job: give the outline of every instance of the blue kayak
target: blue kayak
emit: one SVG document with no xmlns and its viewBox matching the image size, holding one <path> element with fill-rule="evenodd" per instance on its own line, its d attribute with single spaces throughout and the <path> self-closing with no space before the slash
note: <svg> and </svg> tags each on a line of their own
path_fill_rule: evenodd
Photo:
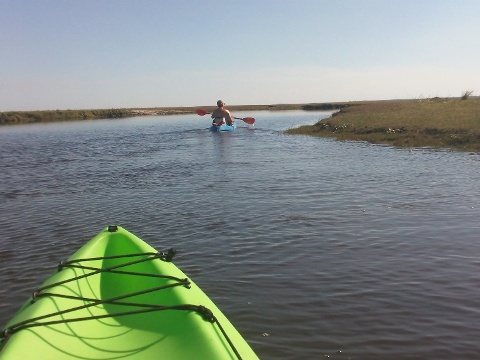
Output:
<svg viewBox="0 0 480 360">
<path fill-rule="evenodd" d="M 224 132 L 233 131 L 236 127 L 236 125 L 234 124 L 232 125 L 223 125 L 217 126 L 213 125 L 210 127 L 210 131 L 217 132 Z"/>
</svg>

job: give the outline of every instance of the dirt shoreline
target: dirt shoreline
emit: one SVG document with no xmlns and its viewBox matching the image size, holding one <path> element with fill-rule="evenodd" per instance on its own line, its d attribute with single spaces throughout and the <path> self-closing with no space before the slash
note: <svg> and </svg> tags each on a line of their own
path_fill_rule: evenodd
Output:
<svg viewBox="0 0 480 360">
<path fill-rule="evenodd" d="M 347 103 L 322 103 L 310 104 L 304 103 L 306 104 L 283 104 L 261 105 L 234 105 L 226 107 L 232 112 L 239 111 L 274 111 L 297 110 L 303 110 L 307 111 L 316 110 L 329 110 L 340 109 L 348 106 Z M 198 109 L 203 109 L 210 113 L 212 111 L 217 107 L 213 106 L 198 106 L 196 107 L 173 107 L 151 108 L 141 108 L 129 109 L 136 115 L 141 116 L 186 114 L 193 113 Z"/>
</svg>

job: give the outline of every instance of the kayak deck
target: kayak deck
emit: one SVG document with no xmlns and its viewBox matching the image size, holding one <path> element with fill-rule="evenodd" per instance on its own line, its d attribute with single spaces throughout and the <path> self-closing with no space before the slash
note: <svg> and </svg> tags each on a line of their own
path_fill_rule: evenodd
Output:
<svg viewBox="0 0 480 360">
<path fill-rule="evenodd" d="M 210 128 L 211 131 L 216 132 L 225 132 L 232 131 L 236 129 L 236 125 L 235 124 L 231 125 L 224 125 L 226 124 L 218 126 L 212 125 Z"/>
<path fill-rule="evenodd" d="M 224 315 L 196 284 L 171 262 L 174 252 L 160 253 L 123 228 L 113 226 L 105 229 L 86 244 L 67 260 L 59 265 L 59 270 L 44 282 L 7 325 L 0 335 L 0 359 L 39 359 L 39 354 L 46 359 L 159 359 L 226 359 L 258 359 L 254 352 Z"/>
</svg>

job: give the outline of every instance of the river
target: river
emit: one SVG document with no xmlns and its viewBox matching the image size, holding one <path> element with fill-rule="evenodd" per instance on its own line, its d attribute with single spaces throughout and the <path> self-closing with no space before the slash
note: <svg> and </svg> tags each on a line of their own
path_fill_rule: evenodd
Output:
<svg viewBox="0 0 480 360">
<path fill-rule="evenodd" d="M 0 264 L 0 326 L 4 325 L 20 305 L 59 263 L 108 224 L 121 225 L 161 251 L 174 246 L 178 251 L 174 262 L 214 300 L 262 359 L 471 359 L 480 357 L 480 154 L 424 149 L 402 149 L 359 142 L 341 142 L 330 139 L 284 135 L 282 130 L 330 116 L 329 112 L 288 111 L 236 113 L 257 118 L 254 128 L 240 121 L 235 133 L 209 133 L 209 118 L 192 115 L 164 116 L 0 127 Z"/>
</svg>

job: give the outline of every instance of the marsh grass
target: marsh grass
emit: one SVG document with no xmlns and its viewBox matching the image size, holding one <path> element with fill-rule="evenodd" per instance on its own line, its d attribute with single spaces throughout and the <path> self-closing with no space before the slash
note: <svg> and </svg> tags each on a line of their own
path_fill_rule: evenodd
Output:
<svg viewBox="0 0 480 360">
<path fill-rule="evenodd" d="M 0 112 L 0 125 L 9 125 L 35 123 L 70 121 L 123 118 L 125 117 L 146 116 L 173 115 L 195 113 L 195 109 L 202 108 L 209 112 L 213 111 L 216 107 L 214 106 L 201 106 L 197 107 L 168 107 L 146 108 L 137 108 L 78 110 L 57 110 Z M 339 103 L 321 103 L 319 104 L 284 104 L 262 105 L 235 105 L 227 107 L 233 111 L 257 111 L 268 110 L 272 111 L 293 110 L 330 110 L 344 108 L 346 105 Z"/>
<path fill-rule="evenodd" d="M 133 116 L 132 110 L 126 109 L 102 109 L 98 110 L 63 110 L 41 111 L 8 112 L 0 112 L 0 125 L 20 124 L 29 123 L 60 122 L 60 121 L 85 120 L 119 118 Z"/>
<path fill-rule="evenodd" d="M 313 125 L 286 130 L 288 134 L 296 134 L 334 137 L 340 140 L 354 140 L 367 141 L 373 143 L 384 143 L 402 147 L 443 147 L 467 151 L 480 151 L 480 99 L 471 98 L 467 100 L 434 98 L 427 100 L 415 100 L 379 101 L 355 103 L 335 114 L 331 118 L 320 121 Z"/>
</svg>

